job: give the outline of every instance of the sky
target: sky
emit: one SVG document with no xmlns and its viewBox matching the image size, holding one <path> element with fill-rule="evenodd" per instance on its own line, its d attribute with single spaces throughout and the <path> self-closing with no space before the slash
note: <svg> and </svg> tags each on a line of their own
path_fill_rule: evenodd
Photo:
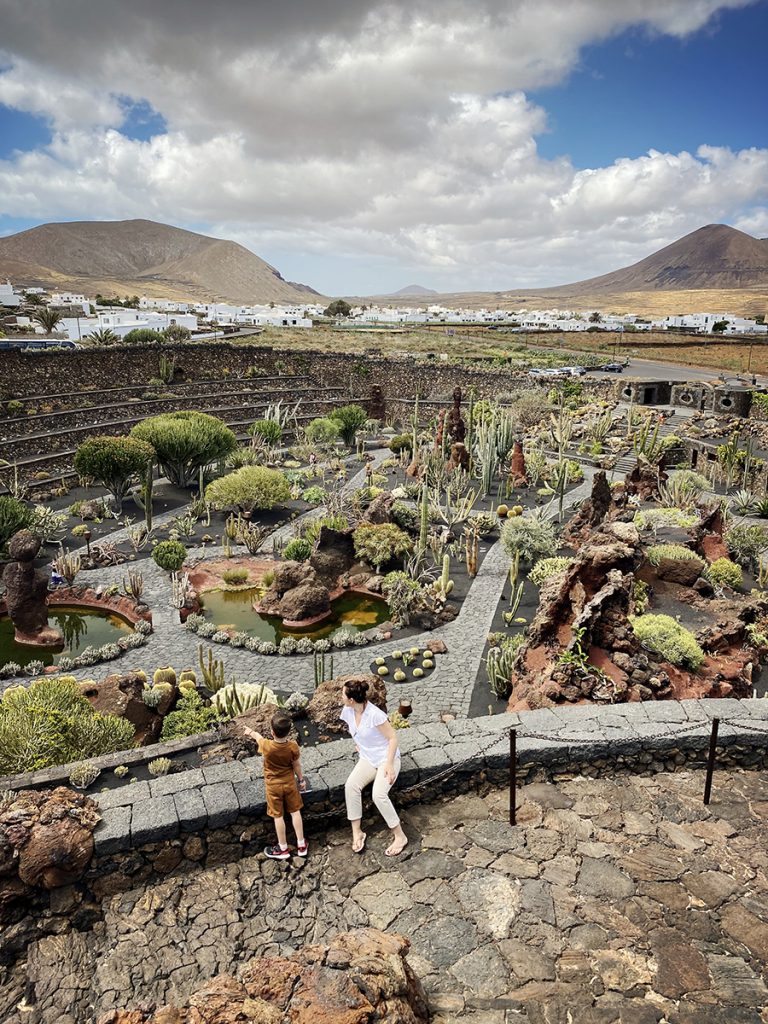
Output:
<svg viewBox="0 0 768 1024">
<path fill-rule="evenodd" d="M 72 0 L 0 0 L 0 235 L 52 221 L 146 218 L 241 242 L 284 274 L 330 295 L 375 295 L 416 283 L 441 291 L 528 289 L 578 280 L 629 265 L 705 223 L 726 223 L 759 237 L 768 236 L 768 69 L 762 52 L 768 33 L 768 0 L 283 0 L 280 4 L 235 0 L 212 5 L 195 0 Z"/>
</svg>

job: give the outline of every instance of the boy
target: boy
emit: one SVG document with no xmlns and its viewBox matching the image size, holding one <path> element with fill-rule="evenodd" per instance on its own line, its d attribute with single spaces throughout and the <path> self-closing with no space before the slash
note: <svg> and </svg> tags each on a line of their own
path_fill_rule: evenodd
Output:
<svg viewBox="0 0 768 1024">
<path fill-rule="evenodd" d="M 303 803 L 297 784 L 302 791 L 307 787 L 300 763 L 300 751 L 297 743 L 288 739 L 292 724 L 291 716 L 279 710 L 273 716 L 270 723 L 274 739 L 267 739 L 255 730 L 244 728 L 244 733 L 257 742 L 264 761 L 264 775 L 267 803 L 267 814 L 273 818 L 278 841 L 278 845 L 265 847 L 264 853 L 268 858 L 286 860 L 291 856 L 288 846 L 284 813 L 288 810 L 297 839 L 298 856 L 307 857 L 308 845 L 304 837 L 301 810 Z"/>
</svg>

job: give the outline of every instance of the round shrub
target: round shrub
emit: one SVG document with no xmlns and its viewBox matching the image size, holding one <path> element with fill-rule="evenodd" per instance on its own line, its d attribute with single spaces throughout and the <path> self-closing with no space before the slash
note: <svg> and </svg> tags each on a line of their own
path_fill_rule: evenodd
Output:
<svg viewBox="0 0 768 1024">
<path fill-rule="evenodd" d="M 185 546 L 180 541 L 170 540 L 159 542 L 152 551 L 152 557 L 155 562 L 160 568 L 170 572 L 178 571 L 181 567 L 186 559 L 187 553 Z"/>
<path fill-rule="evenodd" d="M 394 523 L 402 529 L 414 533 L 418 533 L 420 528 L 420 516 L 416 509 L 402 502 L 394 502 L 390 510 L 390 516 Z"/>
<path fill-rule="evenodd" d="M 199 469 L 226 457 L 237 448 L 236 436 L 225 423 L 216 417 L 196 411 L 179 411 L 148 418 L 135 426 L 130 435 L 147 442 L 154 448 L 163 471 L 170 481 L 179 486 L 188 486 L 195 482 Z"/>
<path fill-rule="evenodd" d="M 148 464 L 155 458 L 155 452 L 151 444 L 136 437 L 114 436 L 97 436 L 89 438 L 78 447 L 74 461 L 75 470 L 82 477 L 89 477 L 98 481 L 111 493 L 119 510 L 130 485 L 135 478 L 146 471 Z"/>
<path fill-rule="evenodd" d="M 687 667 L 695 671 L 700 667 L 704 660 L 705 656 L 694 635 L 669 615 L 659 614 L 646 614 L 630 619 L 631 623 L 638 640 L 648 649 L 655 652 L 674 665 Z"/>
<path fill-rule="evenodd" d="M 323 503 L 327 496 L 325 489 L 317 485 L 313 485 L 304 489 L 301 494 L 302 500 L 310 504 L 317 505 Z"/>
<path fill-rule="evenodd" d="M 506 551 L 513 560 L 519 551 L 520 563 L 531 565 L 542 559 L 554 556 L 557 548 L 557 536 L 555 526 L 551 520 L 540 517 L 526 516 L 522 515 L 506 519 L 501 531 L 501 539 Z"/>
<path fill-rule="evenodd" d="M 725 538 L 729 551 L 734 561 L 747 568 L 757 568 L 761 556 L 768 548 L 768 528 L 760 525 L 742 525 L 734 526 L 727 530 Z"/>
<path fill-rule="evenodd" d="M 206 489 L 206 498 L 216 510 L 233 509 L 249 513 L 255 509 L 271 509 L 274 505 L 286 502 L 290 497 L 291 490 L 289 482 L 281 471 L 257 466 L 245 466 L 212 482 Z"/>
<path fill-rule="evenodd" d="M 307 560 L 310 556 L 312 552 L 312 546 L 309 541 L 303 538 L 295 538 L 287 544 L 282 554 L 286 560 L 300 561 L 299 562 Z"/>
<path fill-rule="evenodd" d="M 223 581 L 228 584 L 238 586 L 245 584 L 248 578 L 248 569 L 243 567 L 244 568 L 236 568 L 225 570 L 222 574 Z"/>
<path fill-rule="evenodd" d="M 697 515 L 685 512 L 677 508 L 653 508 L 645 510 L 639 510 L 633 517 L 633 524 L 640 530 L 654 529 L 669 526 L 675 526 L 687 529 L 699 524 L 700 520 Z"/>
<path fill-rule="evenodd" d="M 697 554 L 692 550 L 684 545 L 680 544 L 671 543 L 665 544 L 654 545 L 648 548 L 647 555 L 648 561 L 652 566 L 657 567 L 663 559 L 678 561 L 697 561 L 701 562 L 703 567 L 703 562 Z"/>
<path fill-rule="evenodd" d="M 707 569 L 704 574 L 707 580 L 715 586 L 725 586 L 735 590 L 740 589 L 743 584 L 743 569 L 737 564 L 724 556 L 713 562 Z"/>
<path fill-rule="evenodd" d="M 249 429 L 249 435 L 260 438 L 267 444 L 272 446 L 276 445 L 280 442 L 282 435 L 282 429 L 280 425 L 277 421 L 270 419 L 259 419 L 254 422 Z"/>
<path fill-rule="evenodd" d="M 399 434 L 401 435 L 396 435 L 390 440 L 389 447 L 393 453 L 398 454 L 405 450 L 411 453 L 413 446 L 413 442 L 411 434 Z"/>
<path fill-rule="evenodd" d="M 312 420 L 305 429 L 305 436 L 309 442 L 320 445 L 329 444 L 333 443 L 339 437 L 339 427 L 338 422 L 332 419 L 323 417 L 319 417 Z"/>
<path fill-rule="evenodd" d="M 20 530 L 28 528 L 32 521 L 32 513 L 23 503 L 14 497 L 6 496 L 0 496 L 0 551 L 5 549 L 11 537 Z"/>
</svg>

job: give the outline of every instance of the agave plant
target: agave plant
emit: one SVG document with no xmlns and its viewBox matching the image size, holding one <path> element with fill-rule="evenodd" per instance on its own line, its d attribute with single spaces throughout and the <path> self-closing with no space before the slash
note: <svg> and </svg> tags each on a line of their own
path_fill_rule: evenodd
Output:
<svg viewBox="0 0 768 1024">
<path fill-rule="evenodd" d="M 731 507 L 736 514 L 745 516 L 753 513 L 756 509 L 758 502 L 757 496 L 750 490 L 743 488 L 736 491 L 730 498 Z"/>
</svg>

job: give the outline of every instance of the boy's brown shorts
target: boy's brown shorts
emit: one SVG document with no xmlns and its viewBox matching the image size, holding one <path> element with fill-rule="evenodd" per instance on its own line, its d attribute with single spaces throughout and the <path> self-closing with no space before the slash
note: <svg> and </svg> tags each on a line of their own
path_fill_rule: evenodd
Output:
<svg viewBox="0 0 768 1024">
<path fill-rule="evenodd" d="M 290 814 L 300 810 L 303 806 L 303 801 L 295 782 L 270 784 L 266 789 L 267 807 L 267 815 L 274 818 L 283 816 L 286 812 Z"/>
</svg>

